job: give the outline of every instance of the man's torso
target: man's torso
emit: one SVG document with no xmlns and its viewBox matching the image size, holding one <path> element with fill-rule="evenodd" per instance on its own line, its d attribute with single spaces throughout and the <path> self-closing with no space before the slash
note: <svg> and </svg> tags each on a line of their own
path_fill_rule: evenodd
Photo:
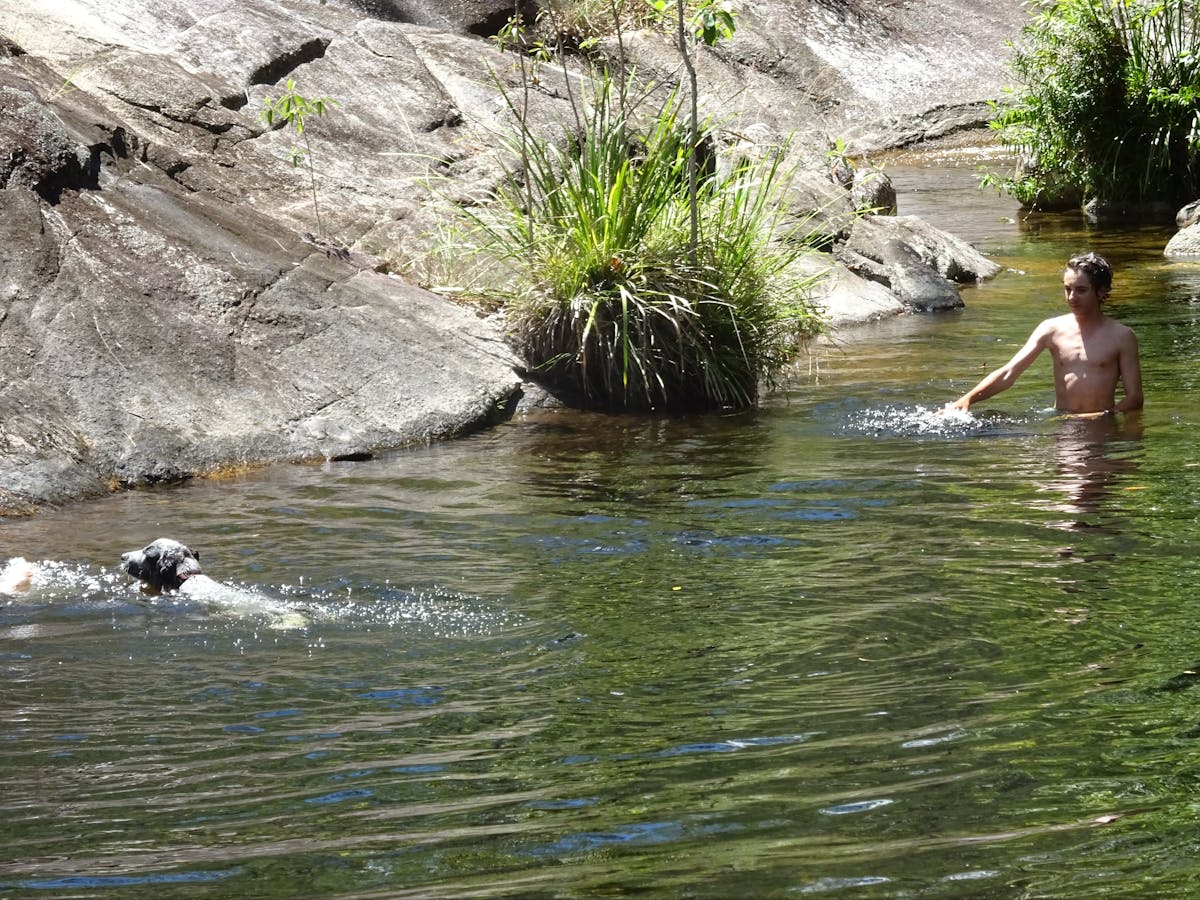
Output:
<svg viewBox="0 0 1200 900">
<path fill-rule="evenodd" d="M 1125 328 L 1119 323 L 1106 317 L 1081 325 L 1072 313 L 1049 321 L 1048 345 L 1054 364 L 1056 406 L 1064 412 L 1081 413 L 1098 412 L 1111 409 L 1115 401 L 1115 388 L 1120 375 L 1120 357 Z"/>
</svg>

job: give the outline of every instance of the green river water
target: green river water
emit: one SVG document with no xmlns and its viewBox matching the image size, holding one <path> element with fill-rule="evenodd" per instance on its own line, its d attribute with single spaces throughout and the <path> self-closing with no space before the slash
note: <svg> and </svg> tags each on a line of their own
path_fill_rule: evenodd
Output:
<svg viewBox="0 0 1200 900">
<path fill-rule="evenodd" d="M 893 167 L 902 207 L 966 238 L 1008 268 L 989 284 L 964 289 L 965 311 L 894 319 L 815 346 L 758 412 L 660 421 L 539 411 L 472 438 L 364 462 L 274 468 L 240 478 L 127 493 L 0 525 L 0 555 L 47 560 L 47 580 L 0 611 L 0 897 L 947 897 L 1192 897 L 1200 892 L 1200 464 L 1195 445 L 1200 413 L 1200 263 L 1163 260 L 1167 228 L 1092 228 L 1074 216 L 1021 220 L 1013 204 L 977 191 L 971 167 Z M 1086 423 L 1054 417 L 1048 359 L 966 422 L 943 422 L 928 414 L 1009 357 L 1038 320 L 1061 310 L 1061 263 L 1086 248 L 1108 254 L 1118 274 L 1109 310 L 1139 334 L 1148 403 L 1143 415 Z M 309 616 L 306 629 L 273 628 L 269 614 L 140 595 L 116 569 L 120 553 L 163 534 L 200 548 L 207 573 Z"/>
</svg>

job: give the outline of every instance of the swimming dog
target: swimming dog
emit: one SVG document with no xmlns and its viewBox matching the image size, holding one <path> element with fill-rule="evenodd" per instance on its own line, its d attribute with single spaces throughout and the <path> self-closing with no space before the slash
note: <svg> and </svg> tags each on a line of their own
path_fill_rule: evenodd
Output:
<svg viewBox="0 0 1200 900">
<path fill-rule="evenodd" d="M 213 581 L 202 573 L 199 561 L 199 554 L 178 541 L 166 538 L 159 538 L 140 550 L 129 551 L 122 554 L 121 570 L 141 581 L 155 592 L 174 591 L 181 590 L 191 578 L 201 578 L 209 582 Z"/>
<path fill-rule="evenodd" d="M 121 567 L 124 572 L 140 581 L 154 593 L 177 592 L 216 606 L 227 612 L 239 614 L 258 614 L 267 616 L 270 627 L 283 629 L 303 627 L 310 623 L 305 616 L 288 606 L 252 592 L 216 581 L 203 573 L 200 564 L 200 554 L 178 541 L 167 538 L 159 538 L 140 550 L 134 550 L 123 553 Z"/>
</svg>

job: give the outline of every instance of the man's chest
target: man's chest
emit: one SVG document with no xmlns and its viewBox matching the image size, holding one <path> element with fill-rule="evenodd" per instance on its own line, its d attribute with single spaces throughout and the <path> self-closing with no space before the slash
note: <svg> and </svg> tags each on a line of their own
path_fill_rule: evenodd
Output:
<svg viewBox="0 0 1200 900">
<path fill-rule="evenodd" d="M 1056 366 L 1072 371 L 1095 370 L 1102 370 L 1116 367 L 1119 353 L 1115 343 L 1100 336 L 1084 337 L 1078 334 L 1062 336 L 1051 345 L 1050 350 Z"/>
</svg>

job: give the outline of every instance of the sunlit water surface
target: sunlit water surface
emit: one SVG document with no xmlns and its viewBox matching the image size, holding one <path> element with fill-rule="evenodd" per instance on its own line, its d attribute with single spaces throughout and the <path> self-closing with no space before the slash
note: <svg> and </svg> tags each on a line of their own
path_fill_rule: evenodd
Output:
<svg viewBox="0 0 1200 900">
<path fill-rule="evenodd" d="M 833 896 L 978 897 L 1192 896 L 1200 876 L 1200 630 L 1196 373 L 1200 371 L 1200 263 L 1164 261 L 1165 228 L 1094 229 L 1074 217 L 1022 220 L 1012 203 L 976 191 L 972 162 L 929 170 L 895 165 L 902 213 L 917 213 L 969 239 L 1007 268 L 994 282 L 964 290 L 965 311 L 892 320 L 815 346 L 757 413 L 665 420 L 534 412 L 482 435 L 367 462 L 275 468 L 240 478 L 130 493 L 0 524 L 0 553 L 47 561 L 32 592 L 0 604 L 0 896 L 91 897 Z M 1144 416 L 1087 423 L 1054 416 L 1047 360 L 969 417 L 934 412 L 1011 354 L 1039 318 L 1059 312 L 1061 261 L 1089 247 L 1110 255 L 1118 271 L 1111 312 L 1137 329 L 1149 398 Z M 115 570 L 119 554 L 164 534 L 199 548 L 207 573 L 304 618 L 297 629 L 256 608 L 143 595 Z"/>
</svg>

